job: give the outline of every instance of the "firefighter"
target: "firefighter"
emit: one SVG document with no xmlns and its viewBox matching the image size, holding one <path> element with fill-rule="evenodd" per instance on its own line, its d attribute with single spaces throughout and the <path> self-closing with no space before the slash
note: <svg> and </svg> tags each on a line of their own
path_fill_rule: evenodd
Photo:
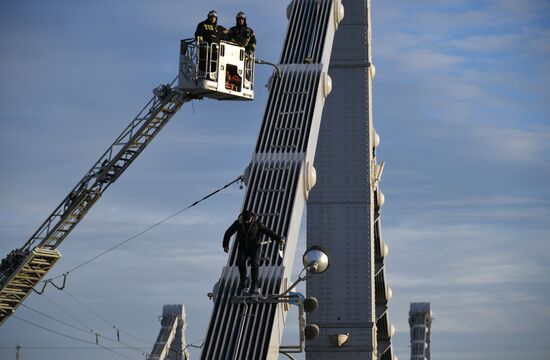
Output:
<svg viewBox="0 0 550 360">
<path fill-rule="evenodd" d="M 258 220 L 252 211 L 245 210 L 233 223 L 225 232 L 223 240 L 223 248 L 226 253 L 229 252 L 229 242 L 232 235 L 237 233 L 235 243 L 238 248 L 238 252 L 236 262 L 239 270 L 240 278 L 239 291 L 245 290 L 247 278 L 247 271 L 246 262 L 250 258 L 251 268 L 251 275 L 250 292 L 256 294 L 260 294 L 260 288 L 258 287 L 259 259 L 261 251 L 260 235 L 264 234 L 273 239 L 277 240 L 281 245 L 285 245 L 285 239 L 268 228 Z"/>
<path fill-rule="evenodd" d="M 207 19 L 203 21 L 198 24 L 196 29 L 195 36 L 197 43 L 205 42 L 209 44 L 218 43 L 227 31 L 224 27 L 217 24 L 218 14 L 215 10 L 211 10 L 207 15 Z"/>
<path fill-rule="evenodd" d="M 233 26 L 229 31 L 227 37 L 229 41 L 237 43 L 239 46 L 244 47 L 248 54 L 252 54 L 255 50 L 256 44 L 256 40 L 255 35 L 253 30 L 247 26 L 246 18 L 246 14 L 242 11 L 237 13 L 236 18 L 236 26 Z"/>
<path fill-rule="evenodd" d="M 224 27 L 217 24 L 218 15 L 215 10 L 211 10 L 208 14 L 206 19 L 198 24 L 195 34 L 196 41 L 199 48 L 199 71 L 206 71 L 207 67 L 205 62 L 210 61 L 210 72 L 215 72 L 218 56 L 218 48 L 216 45 L 212 46 L 212 44 L 219 44 L 219 41 L 226 36 L 227 31 Z M 211 51 L 207 50 L 211 48 Z"/>
</svg>

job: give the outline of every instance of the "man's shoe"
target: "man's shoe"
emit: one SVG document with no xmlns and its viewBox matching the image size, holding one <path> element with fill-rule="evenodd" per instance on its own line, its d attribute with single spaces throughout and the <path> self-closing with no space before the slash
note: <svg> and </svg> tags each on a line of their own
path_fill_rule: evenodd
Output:
<svg viewBox="0 0 550 360">
<path fill-rule="evenodd" d="M 261 289 L 259 287 L 255 287 L 253 290 L 253 295 L 260 295 L 261 293 Z"/>
<path fill-rule="evenodd" d="M 246 288 L 248 285 L 248 281 L 249 281 L 248 277 L 243 280 L 241 279 L 239 282 L 238 289 L 240 293 L 244 288 Z"/>
</svg>

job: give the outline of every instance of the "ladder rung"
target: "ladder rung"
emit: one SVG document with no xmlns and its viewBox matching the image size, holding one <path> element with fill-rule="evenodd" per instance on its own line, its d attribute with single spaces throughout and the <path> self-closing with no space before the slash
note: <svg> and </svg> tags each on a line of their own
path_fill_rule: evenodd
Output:
<svg viewBox="0 0 550 360">
<path fill-rule="evenodd" d="M 20 274 L 24 274 L 28 272 L 29 272 L 33 273 L 37 271 L 41 271 L 41 267 L 45 266 L 49 266 L 52 262 L 44 259 L 39 259 L 35 258 L 31 260 L 31 261 L 24 265 L 22 269 Z"/>
<path fill-rule="evenodd" d="M 126 162 L 130 161 L 133 156 L 138 152 L 134 151 L 130 152 L 132 153 L 127 153 L 123 154 L 120 160 Z"/>
<path fill-rule="evenodd" d="M 12 290 L 12 289 L 5 288 L 3 291 L 3 293 L 11 295 L 17 295 L 21 296 L 26 294 L 26 292 L 22 290 L 16 289 Z M 29 288 L 31 287 L 30 285 Z"/>
<path fill-rule="evenodd" d="M 31 278 L 28 277 L 30 276 L 21 277 L 17 276 L 10 282 L 9 286 L 5 286 L 5 290 L 21 289 L 25 289 L 33 285 L 28 282 L 36 280 L 38 281 L 40 278 L 40 276 L 36 276 Z"/>
</svg>

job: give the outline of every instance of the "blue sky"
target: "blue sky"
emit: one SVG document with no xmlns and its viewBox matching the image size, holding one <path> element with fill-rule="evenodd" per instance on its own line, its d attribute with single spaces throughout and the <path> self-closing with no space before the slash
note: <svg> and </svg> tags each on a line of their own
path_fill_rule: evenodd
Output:
<svg viewBox="0 0 550 360">
<path fill-rule="evenodd" d="M 478 1 L 454 0 L 395 1 L 372 1 L 373 56 L 377 71 L 374 83 L 374 122 L 382 140 L 377 157 L 387 163 L 381 185 L 386 197 L 382 218 L 383 236 L 391 251 L 387 259 L 387 279 L 395 294 L 390 304 L 390 318 L 397 328 L 393 346 L 401 359 L 409 358 L 407 313 L 410 301 L 431 301 L 434 315 L 432 354 L 436 359 L 547 359 L 550 355 L 550 302 L 550 242 L 550 1 Z M 96 1 L 92 2 L 24 0 L 0 3 L 0 97 L 2 132 L 0 136 L 0 255 L 21 246 L 149 99 L 152 87 L 171 81 L 177 73 L 178 40 L 192 35 L 196 24 L 213 7 L 220 12 L 220 23 L 231 25 L 235 12 L 245 10 L 258 39 L 257 57 L 274 61 L 278 59 L 286 25 L 286 1 Z M 257 99 L 252 103 L 193 102 L 177 114 L 146 151 L 106 193 L 61 247 L 63 258 L 50 274 L 58 275 L 162 219 L 241 174 L 250 159 L 264 109 L 269 68 L 257 68 Z M 212 307 L 206 297 L 225 263 L 220 237 L 239 209 L 244 192 L 235 186 L 215 198 L 174 219 L 70 275 L 67 287 L 70 293 L 123 330 L 153 343 L 160 327 L 157 319 L 164 303 L 185 303 L 189 317 L 188 340 L 203 338 Z M 56 359 L 77 356 L 82 359 L 123 359 L 101 349 L 31 349 L 27 347 L 83 345 L 36 328 L 13 318 L 0 328 L 0 357 L 10 359 L 18 338 L 23 348 L 23 359 Z M 111 328 L 65 293 L 49 289 L 45 296 L 31 295 L 25 304 L 61 320 L 83 326 L 51 304 L 59 304 L 89 328 L 112 337 Z M 21 307 L 17 315 L 51 329 L 82 338 L 87 336 Z M 137 350 L 117 350 L 134 359 L 144 358 Z M 287 330 L 287 343 L 295 343 L 292 321 Z M 149 346 L 126 337 L 127 344 Z"/>
</svg>

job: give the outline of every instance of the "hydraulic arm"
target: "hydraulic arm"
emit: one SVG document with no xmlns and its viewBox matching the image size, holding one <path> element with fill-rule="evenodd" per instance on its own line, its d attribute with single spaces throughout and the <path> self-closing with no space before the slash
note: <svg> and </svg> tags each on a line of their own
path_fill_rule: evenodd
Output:
<svg viewBox="0 0 550 360">
<path fill-rule="evenodd" d="M 61 256 L 57 249 L 61 243 L 81 220 L 106 189 L 124 172 L 186 101 L 193 99 L 189 94 L 173 88 L 174 81 L 169 85 L 162 85 L 153 90 L 154 96 L 143 108 L 99 159 L 69 193 L 25 244 L 21 249 L 13 250 L 0 264 L 0 326 L 10 314 L 11 315 Z"/>
</svg>

